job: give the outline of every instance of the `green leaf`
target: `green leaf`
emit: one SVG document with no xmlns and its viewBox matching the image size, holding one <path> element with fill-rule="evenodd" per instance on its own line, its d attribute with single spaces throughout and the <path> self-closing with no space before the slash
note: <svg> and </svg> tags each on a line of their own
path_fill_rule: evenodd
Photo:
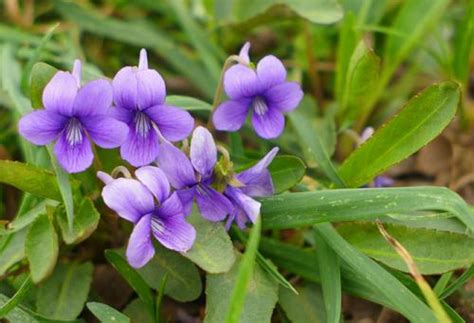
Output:
<svg viewBox="0 0 474 323">
<path fill-rule="evenodd" d="M 217 223 L 208 221 L 202 218 L 196 208 L 187 219 L 189 223 L 193 225 L 197 233 L 195 241 L 192 248 L 182 255 L 184 256 L 192 261 L 208 273 L 222 273 L 227 272 L 231 268 L 235 261 L 235 255 L 232 243 L 229 236 L 222 223 Z"/>
<path fill-rule="evenodd" d="M 11 310 L 5 317 L 9 322 L 33 323 L 36 323 L 45 322 L 43 321 L 38 320 L 34 317 L 27 311 L 21 307 L 17 306 Z M 4 307 L 6 303 L 7 304 L 10 299 L 6 296 L 2 294 L 0 294 L 0 306 Z"/>
<path fill-rule="evenodd" d="M 128 316 L 131 320 L 131 322 L 144 323 L 156 323 L 156 322 L 153 317 L 150 313 L 147 308 L 147 304 L 146 306 L 141 299 L 137 298 L 130 302 L 124 310 L 123 313 Z"/>
<path fill-rule="evenodd" d="M 412 293 L 399 281 L 379 265 L 366 256 L 359 252 L 342 238 L 328 222 L 315 227 L 315 230 L 321 234 L 328 244 L 352 269 L 356 275 L 360 276 L 359 279 L 363 279 L 365 284 L 369 284 L 387 297 L 399 310 L 404 309 L 400 312 L 410 320 L 417 322 L 435 322 L 436 318 L 431 310 L 417 297 Z"/>
<path fill-rule="evenodd" d="M 303 150 L 312 155 L 322 172 L 339 187 L 344 187 L 345 185 L 341 178 L 339 176 L 335 168 L 330 159 L 330 158 L 321 141 L 318 137 L 310 121 L 302 114 L 298 111 L 294 111 L 288 115 L 293 127 L 297 134 L 300 141 L 300 144 Z"/>
<path fill-rule="evenodd" d="M 0 319 L 6 317 L 27 295 L 27 294 L 33 285 L 30 276 L 27 276 L 24 280 L 22 284 L 15 294 L 14 294 L 12 298 L 11 298 L 3 304 L 0 305 Z"/>
<path fill-rule="evenodd" d="M 440 299 L 444 299 L 452 294 L 460 288 L 466 283 L 473 277 L 474 277 L 474 265 L 471 265 L 457 280 L 450 285 L 441 293 L 440 298 Z"/>
<path fill-rule="evenodd" d="M 166 104 L 183 108 L 188 111 L 194 112 L 195 111 L 203 111 L 210 112 L 212 109 L 212 105 L 204 101 L 192 97 L 186 96 L 174 95 L 170 95 L 166 97 Z"/>
<path fill-rule="evenodd" d="M 90 198 L 83 198 L 80 205 L 76 210 L 74 218 L 72 230 L 69 230 L 66 213 L 62 205 L 56 209 L 56 218 L 60 227 L 63 239 L 68 244 L 76 244 L 86 239 L 94 232 L 98 225 L 100 219 L 100 215 Z"/>
<path fill-rule="evenodd" d="M 60 201 L 61 199 L 61 195 L 56 180 L 55 175 L 51 172 L 41 168 L 34 166 L 14 161 L 0 160 L 0 182 L 13 186 L 21 190 L 38 196 Z"/>
<path fill-rule="evenodd" d="M 321 283 L 321 278 L 319 272 L 319 266 L 313 248 L 305 248 L 305 249 L 284 243 L 277 240 L 262 237 L 260 245 L 260 249 L 265 255 L 269 257 L 281 268 L 298 275 L 312 282 Z M 405 315 L 407 311 L 404 304 L 400 303 L 397 298 L 393 299 L 383 290 L 376 285 L 372 283 L 371 277 L 365 274 L 358 269 L 341 260 L 341 266 L 342 288 L 346 292 L 393 309 Z M 393 286 L 388 285 L 384 288 L 392 289 L 389 294 L 395 294 L 400 293 L 398 284 Z M 408 278 L 408 281 L 417 288 L 415 283 Z M 405 288 L 402 293 L 406 292 Z M 415 295 L 419 294 L 415 291 Z"/>
<path fill-rule="evenodd" d="M 112 250 L 105 250 L 105 256 L 108 261 L 120 274 L 136 292 L 141 300 L 146 304 L 148 310 L 153 317 L 154 314 L 154 299 L 153 294 L 147 283 L 145 281 L 136 270 L 132 268 L 118 251 Z"/>
<path fill-rule="evenodd" d="M 349 187 L 358 187 L 367 183 L 391 166 L 410 156 L 436 137 L 450 122 L 455 115 L 460 98 L 460 89 L 457 83 L 451 82 L 445 82 L 430 87 L 409 101 L 403 110 L 390 121 L 375 132 L 373 136 L 350 155 L 339 169 L 339 174 Z"/>
<path fill-rule="evenodd" d="M 303 162 L 300 158 L 293 156 L 277 156 L 272 162 L 268 168 L 270 172 L 276 194 L 286 191 L 294 186 L 299 183 L 305 174 L 306 168 Z"/>
<path fill-rule="evenodd" d="M 306 283 L 302 286 L 297 288 L 298 294 L 293 293 L 287 289 L 280 289 L 279 296 L 279 302 L 289 320 L 293 323 L 305 323 L 309 322 L 316 323 L 327 323 L 325 310 L 322 293 L 318 285 L 311 283 Z"/>
<path fill-rule="evenodd" d="M 39 62 L 34 64 L 31 71 L 30 92 L 30 98 L 33 108 L 35 109 L 43 107 L 42 96 L 44 89 L 51 79 L 56 73 L 58 70 L 52 66 L 43 62 Z"/>
<path fill-rule="evenodd" d="M 373 51 L 368 48 L 364 41 L 361 41 L 354 51 L 349 62 L 345 84 L 339 115 L 342 116 L 345 123 L 351 124 L 361 116 L 366 114 L 367 107 L 372 103 L 368 100 L 375 90 L 378 85 L 379 74 L 380 70 L 380 60 Z"/>
<path fill-rule="evenodd" d="M 25 257 L 25 253 L 24 248 L 27 232 L 28 231 L 26 228 L 19 231 L 6 235 L 0 237 L 0 275 L 2 275 L 13 265 Z"/>
<path fill-rule="evenodd" d="M 0 230 L 0 235 L 5 234 L 16 232 L 24 228 L 29 225 L 41 214 L 46 213 L 46 207 L 55 207 L 59 204 L 55 201 L 49 200 L 45 200 L 40 202 L 28 211 L 23 213 L 19 213 L 12 222 L 8 223 L 5 231 Z"/>
<path fill-rule="evenodd" d="M 195 266 L 191 261 L 185 258 L 178 253 L 169 250 L 158 244 L 155 244 L 155 256 L 143 267 L 136 270 L 147 283 L 151 287 L 156 290 L 160 289 L 162 280 L 166 275 L 167 279 L 164 293 L 170 297 L 180 302 L 186 302 L 195 300 L 201 295 L 202 289 L 202 284 L 198 269 Z"/>
<path fill-rule="evenodd" d="M 30 227 L 25 242 L 25 251 L 29 264 L 32 280 L 34 283 L 38 283 L 50 275 L 54 268 L 57 262 L 59 246 L 58 245 L 58 238 L 53 223 L 47 214 L 41 214 L 33 223 Z"/>
<path fill-rule="evenodd" d="M 129 323 L 130 319 L 125 315 L 113 308 L 108 305 L 96 302 L 88 302 L 87 307 L 94 315 L 98 319 L 103 323 L 114 323 L 112 322 L 121 323 Z"/>
<path fill-rule="evenodd" d="M 73 197 L 71 183 L 69 178 L 69 174 L 65 172 L 59 164 L 54 153 L 52 143 L 46 147 L 56 176 L 57 186 L 59 189 L 62 201 L 64 205 L 67 217 L 68 229 L 72 231 L 73 230 L 74 216 L 74 210 Z"/>
<path fill-rule="evenodd" d="M 406 248 L 415 262 L 417 267 L 422 274 L 427 275 L 438 274 L 467 266 L 474 262 L 474 239 L 462 234 L 451 233 L 419 228 L 409 228 L 404 226 L 389 224 L 385 224 L 387 231 Z M 389 266 L 398 270 L 408 272 L 406 264 L 400 257 L 391 245 L 387 243 L 378 230 L 377 226 L 373 223 L 361 222 L 363 223 L 345 223 L 338 225 L 337 229 L 340 235 L 350 243 L 362 252 L 375 259 Z"/>
<path fill-rule="evenodd" d="M 463 222 L 470 230 L 474 232 L 474 215 L 462 198 L 448 189 L 441 187 L 428 187 L 389 188 L 365 189 L 343 189 L 296 193 L 269 197 L 261 198 L 262 205 L 261 210 L 264 229 L 280 229 L 300 227 L 325 222 L 349 221 L 374 219 L 385 214 L 398 213 L 406 213 L 416 216 L 416 212 L 425 211 L 434 211 L 449 212 Z"/>
<path fill-rule="evenodd" d="M 261 234 L 261 217 L 259 216 L 256 220 L 249 236 L 246 246 L 246 250 L 241 260 L 238 272 L 231 295 L 230 302 L 230 307 L 226 316 L 225 322 L 229 323 L 238 322 L 243 310 L 246 292 L 254 270 L 259 242 Z"/>
<path fill-rule="evenodd" d="M 328 323 L 339 323 L 341 318 L 341 310 L 342 304 L 341 287 L 340 264 L 338 255 L 333 251 L 316 230 L 315 234 L 316 250 L 316 255 L 319 267 L 319 271 L 321 276 L 323 297 L 324 297 L 324 305 Z"/>
<path fill-rule="evenodd" d="M 49 318 L 59 320 L 74 320 L 81 312 L 87 299 L 92 280 L 93 266 L 90 262 L 80 264 L 76 263 L 58 264 L 53 274 L 39 286 L 37 296 L 36 305 L 39 313 Z"/>
<path fill-rule="evenodd" d="M 355 29 L 356 20 L 353 12 L 348 11 L 345 15 L 340 27 L 337 51 L 335 82 L 335 90 L 340 109 L 344 105 L 345 89 L 347 88 L 346 83 L 348 79 L 347 75 L 348 75 L 349 64 L 354 51 L 360 38 L 360 33 Z"/>
<path fill-rule="evenodd" d="M 264 13 L 273 7 L 279 5 L 285 5 L 291 9 L 300 16 L 314 23 L 321 24 L 327 24 L 336 22 L 342 18 L 342 9 L 336 0 L 316 0 L 312 1 L 292 0 L 272 0 L 262 1 L 238 0 L 233 2 L 230 6 L 226 4 L 220 4 L 219 1 L 215 1 L 216 11 L 218 14 L 217 19 L 226 21 L 227 23 L 242 22 Z M 224 8 L 224 10 L 219 10 Z"/>
<path fill-rule="evenodd" d="M 245 299 L 242 314 L 239 319 L 239 323 L 269 322 L 278 297 L 278 284 L 263 271 L 258 264 L 253 269 L 248 288 L 245 293 Z M 237 278 L 242 257 L 237 254 L 237 259 L 233 267 L 229 272 L 222 274 L 208 274 L 206 281 L 206 316 L 204 320 L 205 323 L 219 323 L 224 322 L 225 317 L 230 307 L 231 294 L 234 288 Z"/>
</svg>

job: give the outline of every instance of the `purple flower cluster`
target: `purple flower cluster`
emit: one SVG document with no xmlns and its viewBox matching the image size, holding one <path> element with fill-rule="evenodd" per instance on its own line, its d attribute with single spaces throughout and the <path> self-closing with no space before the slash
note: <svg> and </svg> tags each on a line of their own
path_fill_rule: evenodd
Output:
<svg viewBox="0 0 474 323">
<path fill-rule="evenodd" d="M 186 110 L 165 104 L 166 90 L 164 80 L 157 71 L 148 68 L 146 51 L 141 49 L 138 67 L 127 66 L 121 69 L 111 82 L 105 79 L 94 80 L 81 86 L 81 63 L 76 60 L 72 73 L 60 71 L 48 83 L 43 92 L 43 109 L 31 112 L 20 119 L 19 130 L 23 137 L 37 145 L 46 145 L 56 140 L 54 151 L 61 166 L 69 173 L 82 172 L 92 165 L 94 157 L 92 143 L 104 148 L 120 148 L 121 157 L 136 168 L 133 179 L 129 173 L 123 178 L 116 178 L 99 171 L 97 175 L 105 184 L 102 193 L 104 203 L 121 217 L 134 225 L 126 252 L 129 263 L 137 268 L 146 264 L 154 255 L 152 236 L 167 248 L 180 252 L 187 252 L 194 243 L 196 231 L 186 220 L 195 201 L 202 217 L 212 222 L 225 221 L 227 229 L 235 222 L 241 229 L 249 222 L 255 222 L 260 212 L 260 204 L 254 197 L 273 195 L 274 188 L 268 167 L 278 152 L 278 148 L 273 149 L 253 167 L 236 174 L 225 148 L 217 146 L 209 130 L 200 126 L 194 129 L 194 119 Z M 230 100 L 218 106 L 212 117 L 217 130 L 237 131 L 243 124 L 249 110 L 253 111 L 252 122 L 257 133 L 264 138 L 276 138 L 284 129 L 284 114 L 297 107 L 303 94 L 298 84 L 286 81 L 286 70 L 275 56 L 266 56 L 258 63 L 255 72 L 250 66 L 248 42 L 241 51 L 239 63 L 225 72 L 224 87 Z M 186 139 L 192 132 L 191 143 L 180 149 L 172 144 Z"/>
<path fill-rule="evenodd" d="M 44 109 L 31 112 L 20 120 L 19 129 L 21 135 L 36 145 L 46 145 L 57 139 L 54 150 L 61 166 L 69 173 L 82 172 L 91 166 L 94 157 L 90 141 L 103 148 L 115 148 L 120 146 L 121 157 L 135 167 L 151 164 L 156 159 L 160 142 L 173 142 L 185 139 L 192 132 L 194 120 L 189 113 L 177 107 L 170 106 L 165 104 L 166 90 L 165 83 L 158 72 L 148 68 L 146 51 L 142 48 L 138 67 L 126 66 L 118 72 L 111 83 L 104 79 L 92 81 L 81 87 L 81 62 L 75 61 L 73 73 L 58 71 L 45 88 L 42 97 Z"/>
</svg>

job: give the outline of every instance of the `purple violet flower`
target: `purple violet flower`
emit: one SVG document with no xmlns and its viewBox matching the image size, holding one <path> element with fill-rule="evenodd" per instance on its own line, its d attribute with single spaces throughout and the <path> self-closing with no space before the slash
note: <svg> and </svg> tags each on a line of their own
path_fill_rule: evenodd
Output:
<svg viewBox="0 0 474 323">
<path fill-rule="evenodd" d="M 190 214 L 193 200 L 195 199 L 201 214 L 205 219 L 212 221 L 218 221 L 223 220 L 232 209 L 232 205 L 228 199 L 221 193 L 212 187 L 214 176 L 214 167 L 217 161 L 217 148 L 210 132 L 199 125 L 193 132 L 190 150 L 190 160 L 181 150 L 170 144 L 162 144 L 160 147 L 160 153 L 157 159 L 157 163 L 167 176 L 172 186 L 176 189 L 185 210 L 185 214 Z"/>
<path fill-rule="evenodd" d="M 286 82 L 287 72 L 281 61 L 273 55 L 266 56 L 257 63 L 256 70 L 245 64 L 248 60 L 248 52 L 250 45 L 246 42 L 239 55 L 241 63 L 234 65 L 225 72 L 224 79 L 224 88 L 227 95 L 230 99 L 218 106 L 213 115 L 213 122 L 217 130 L 235 131 L 241 128 L 250 110 L 252 110 L 252 123 L 257 134 L 262 138 L 269 139 L 278 137 L 283 131 L 285 122 L 283 114 L 296 108 L 304 95 L 298 82 Z"/>
<path fill-rule="evenodd" d="M 261 203 L 252 198 L 257 197 L 270 196 L 274 194 L 274 189 L 271 176 L 267 168 L 273 160 L 280 148 L 275 147 L 254 166 L 244 171 L 237 174 L 236 179 L 244 186 L 238 187 L 228 185 L 224 192 L 225 195 L 230 199 L 234 206 L 233 210 L 226 222 L 226 227 L 228 230 L 234 221 L 235 221 L 239 228 L 243 229 L 248 221 L 254 223 L 260 213 L 260 209 Z"/>
<path fill-rule="evenodd" d="M 42 98 L 44 109 L 34 111 L 22 117 L 19 123 L 19 132 L 26 139 L 36 145 L 46 145 L 56 140 L 54 151 L 61 166 L 69 173 L 74 173 L 83 171 L 91 165 L 94 157 L 91 146 L 91 140 L 102 148 L 114 148 L 120 146 L 125 140 L 128 130 L 126 125 L 108 115 L 112 102 L 112 87 L 108 81 L 102 79 L 92 81 L 81 87 L 80 85 L 81 65 L 80 61 L 76 59 L 72 73 L 60 71 L 56 73 L 44 89 Z"/>
<path fill-rule="evenodd" d="M 134 223 L 134 228 L 131 234 L 126 252 L 127 259 L 132 267 L 139 268 L 143 266 L 153 257 L 155 252 L 151 238 L 151 234 L 166 248 L 180 252 L 185 252 L 191 248 L 196 236 L 196 232 L 192 225 L 186 222 L 182 205 L 176 192 L 170 194 L 170 185 L 163 171 L 156 167 L 146 166 L 136 170 L 135 174 L 138 180 L 123 178 L 111 180 L 102 173 L 98 174 L 99 178 L 104 179 L 106 184 L 102 192 L 103 199 L 106 205 L 116 212 L 124 219 Z"/>
<path fill-rule="evenodd" d="M 173 142 L 185 139 L 191 132 L 194 126 L 194 120 L 188 112 L 177 107 L 165 105 L 166 89 L 164 81 L 159 72 L 148 68 L 148 64 L 146 51 L 141 49 L 138 68 L 129 66 L 122 68 L 115 76 L 113 80 L 114 101 L 116 106 L 115 117 L 128 125 L 130 130 L 127 139 L 121 147 L 121 156 L 132 165 L 137 167 L 149 164 L 156 159 L 159 153 L 159 143 L 168 141 Z"/>
</svg>

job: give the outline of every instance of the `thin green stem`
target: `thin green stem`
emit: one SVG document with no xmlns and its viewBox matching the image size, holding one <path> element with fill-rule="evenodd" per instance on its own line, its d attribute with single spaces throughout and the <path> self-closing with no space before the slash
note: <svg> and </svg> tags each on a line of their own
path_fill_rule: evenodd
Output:
<svg viewBox="0 0 474 323">
<path fill-rule="evenodd" d="M 160 287 L 158 291 L 155 307 L 155 319 L 157 323 L 160 323 L 161 321 L 161 305 L 164 294 L 164 292 L 168 278 L 168 272 L 167 274 L 166 272 L 161 281 Z"/>
</svg>

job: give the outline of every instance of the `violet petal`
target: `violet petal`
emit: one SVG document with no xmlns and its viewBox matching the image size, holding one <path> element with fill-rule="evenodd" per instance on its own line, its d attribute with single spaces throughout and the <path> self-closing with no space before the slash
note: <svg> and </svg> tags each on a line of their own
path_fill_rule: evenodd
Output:
<svg viewBox="0 0 474 323">
<path fill-rule="evenodd" d="M 91 166 L 94 156 L 92 151 L 91 144 L 83 129 L 77 129 L 77 140 L 75 143 L 71 143 L 68 139 L 68 132 L 66 127 L 55 144 L 54 151 L 59 163 L 68 173 L 75 173 L 84 171 Z"/>
<path fill-rule="evenodd" d="M 137 128 L 135 124 L 132 124 L 129 128 L 129 130 L 127 138 L 120 148 L 121 157 L 132 165 L 136 167 L 144 166 L 149 164 L 155 160 L 159 152 L 159 141 L 158 136 L 155 130 L 151 128 L 146 134 L 142 133 L 137 133 Z"/>
<path fill-rule="evenodd" d="M 99 79 L 87 83 L 87 84 L 80 88 L 75 98 L 72 111 L 73 115 L 85 117 L 96 115 L 105 115 L 112 104 L 112 98 L 113 94 L 112 87 L 109 81 Z"/>
<path fill-rule="evenodd" d="M 129 264 L 135 268 L 141 268 L 152 259 L 155 253 L 151 238 L 151 220 L 152 216 L 151 214 L 147 214 L 140 219 L 136 224 L 130 236 L 126 252 L 126 256 Z"/>
<path fill-rule="evenodd" d="M 259 92 L 260 88 L 258 80 L 257 75 L 251 68 L 241 64 L 237 64 L 228 69 L 225 73 L 224 78 L 224 88 L 226 93 L 231 99 L 236 100 L 243 98 L 248 98 L 253 96 Z"/>
<path fill-rule="evenodd" d="M 231 203 L 223 194 L 218 192 L 210 186 L 203 185 L 199 185 L 196 189 L 196 193 L 195 195 L 197 204 L 202 217 L 208 220 L 213 222 L 218 221 L 225 219 L 226 215 L 232 211 L 233 207 Z"/>
<path fill-rule="evenodd" d="M 239 207 L 253 224 L 258 216 L 259 217 L 261 204 L 247 195 L 242 192 L 239 188 L 235 188 L 231 186 L 228 186 L 225 191 L 226 197 L 227 195 L 238 209 Z"/>
<path fill-rule="evenodd" d="M 27 114 L 20 119 L 19 124 L 19 131 L 22 136 L 34 144 L 39 145 L 44 145 L 48 144 L 57 138 L 67 123 L 68 118 L 56 113 L 46 110 L 37 110 Z"/>
<path fill-rule="evenodd" d="M 138 81 L 134 72 L 134 68 L 127 66 L 118 71 L 114 78 L 112 82 L 113 90 L 113 98 L 116 106 L 119 107 L 132 110 L 136 109 L 138 102 Z"/>
<path fill-rule="evenodd" d="M 217 161 L 217 149 L 213 138 L 210 132 L 206 128 L 199 126 L 194 130 L 191 143 L 190 150 L 190 156 L 191 162 L 196 170 L 204 177 L 210 176 Z"/>
<path fill-rule="evenodd" d="M 164 246 L 169 249 L 175 250 L 179 252 L 185 252 L 191 248 L 196 238 L 196 232 L 193 226 L 186 222 L 181 203 L 176 193 L 173 193 L 162 205 L 152 219 L 152 231 L 156 239 Z"/>
<path fill-rule="evenodd" d="M 74 77 L 71 73 L 59 71 L 53 77 L 46 86 L 43 92 L 42 98 L 43 104 L 46 110 L 66 116 L 72 116 L 73 106 L 76 95 L 78 91 L 78 86 Z"/>
<path fill-rule="evenodd" d="M 272 139 L 278 137 L 283 131 L 285 122 L 283 114 L 279 111 L 275 109 L 269 109 L 263 114 L 259 114 L 256 112 L 253 113 L 252 118 L 252 123 L 254 127 L 257 134 L 261 137 L 265 139 Z"/>
<path fill-rule="evenodd" d="M 163 104 L 165 99 L 166 93 L 166 89 L 164 81 L 160 74 L 156 71 L 151 69 L 144 70 L 136 70 L 136 77 L 138 81 L 138 97 L 137 106 L 139 110 L 143 110 L 152 106 L 159 105 Z"/>
<path fill-rule="evenodd" d="M 181 189 L 187 186 L 195 185 L 196 181 L 194 170 L 191 163 L 185 154 L 180 150 L 174 146 L 168 143 L 160 144 L 160 152 L 157 158 L 157 162 L 159 166 L 165 173 L 172 186 L 176 189 Z"/>
<path fill-rule="evenodd" d="M 133 179 L 118 178 L 105 186 L 102 192 L 103 199 L 106 205 L 117 213 L 121 217 L 131 222 L 135 223 L 144 215 L 153 212 L 154 208 L 154 202 L 153 197 L 149 190 L 142 184 L 138 181 Z"/>
<path fill-rule="evenodd" d="M 81 117 L 81 122 L 89 135 L 95 143 L 99 146 L 103 148 L 115 148 L 123 144 L 127 137 L 129 129 L 126 124 L 111 117 L 103 115 L 99 115 L 95 116 Z"/>
<path fill-rule="evenodd" d="M 191 188 L 186 188 L 178 190 L 176 192 L 181 201 L 183 207 L 183 211 L 185 215 L 186 216 L 190 215 L 192 211 L 193 202 L 195 194 L 195 187 L 189 187 Z"/>
<path fill-rule="evenodd" d="M 283 113 L 292 111 L 297 108 L 304 95 L 300 85 L 295 82 L 286 82 L 279 84 L 272 87 L 267 90 L 264 95 L 269 106 Z"/>
<path fill-rule="evenodd" d="M 182 140 L 189 136 L 194 126 L 194 120 L 190 114 L 186 111 L 177 107 L 165 105 L 157 105 L 146 109 L 144 112 L 148 115 L 150 119 L 154 121 L 158 127 L 161 134 L 169 141 L 173 142 Z"/>
<path fill-rule="evenodd" d="M 268 55 L 261 59 L 258 63 L 256 68 L 257 72 L 258 80 L 260 81 L 262 90 L 264 89 L 268 89 L 273 86 L 284 82 L 287 75 L 285 67 L 279 59 L 272 55 Z"/>
<path fill-rule="evenodd" d="M 240 129 L 244 123 L 247 116 L 251 101 L 250 99 L 241 99 L 237 101 L 235 100 L 230 100 L 223 103 L 218 106 L 214 112 L 212 118 L 214 125 L 217 130 L 230 131 L 235 131 Z"/>
<path fill-rule="evenodd" d="M 136 170 L 135 174 L 138 180 L 142 182 L 156 198 L 161 204 L 165 199 L 167 199 L 170 193 L 170 185 L 166 176 L 162 170 L 157 167 L 151 166 L 145 166 Z"/>
</svg>

